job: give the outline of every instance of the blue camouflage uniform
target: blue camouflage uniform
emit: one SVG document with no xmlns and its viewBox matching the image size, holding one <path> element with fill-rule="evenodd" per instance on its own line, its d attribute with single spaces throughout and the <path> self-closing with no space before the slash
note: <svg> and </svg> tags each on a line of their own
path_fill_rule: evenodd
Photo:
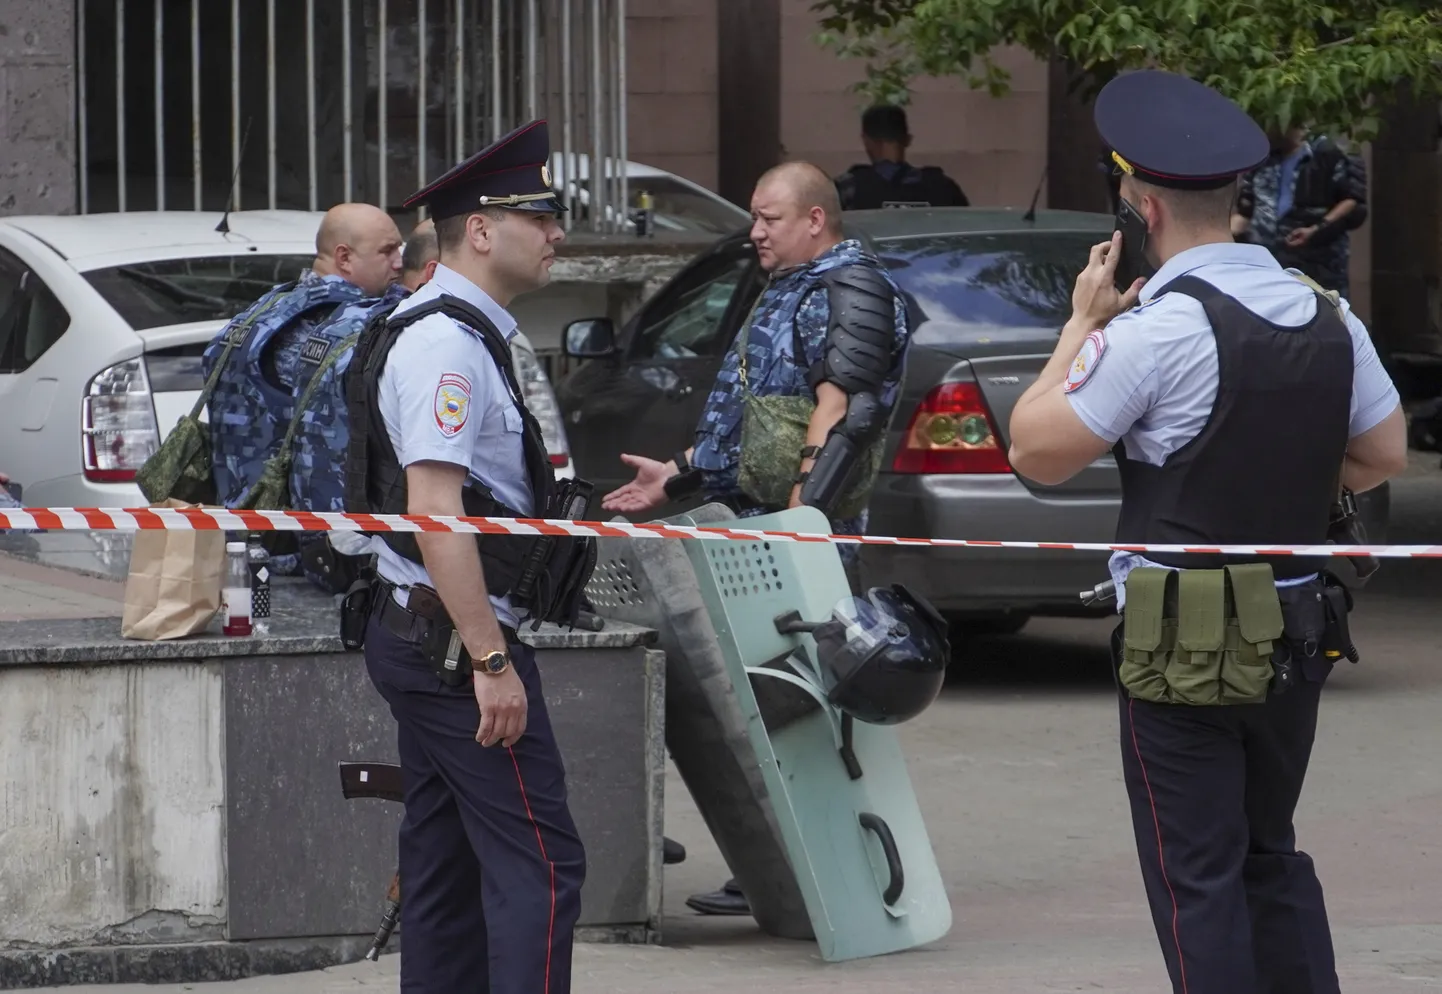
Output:
<svg viewBox="0 0 1442 994">
<path fill-rule="evenodd" d="M 1348 154 L 1327 137 L 1313 137 L 1287 156 L 1274 153 L 1264 164 L 1240 180 L 1237 212 L 1251 221 L 1248 239 L 1271 250 L 1283 266 L 1298 269 L 1322 285 L 1346 297 L 1349 286 L 1349 232 L 1362 224 L 1366 217 L 1367 185 L 1365 164 L 1360 156 Z M 1334 224 L 1323 224 L 1328 211 L 1345 199 L 1354 199 L 1358 206 Z M 1286 245 L 1286 237 L 1296 230 L 1320 225 L 1306 244 L 1296 248 Z"/>
<path fill-rule="evenodd" d="M 812 394 L 806 372 L 823 357 L 830 321 L 829 299 L 822 275 L 838 267 L 861 264 L 878 268 L 895 292 L 895 341 L 893 370 L 884 382 L 880 399 L 886 411 L 893 410 L 901 388 L 902 357 L 909 338 L 905 305 L 899 289 L 879 261 L 854 239 L 844 240 L 807 264 L 774 274 L 750 315 L 747 336 L 747 387 L 755 396 Z M 697 427 L 691 464 L 703 472 L 703 491 L 707 500 L 740 504 L 739 516 L 747 517 L 776 512 L 783 508 L 750 506 L 738 483 L 743 402 L 738 349 L 727 351 Z M 863 534 L 868 514 L 864 510 L 860 516 L 830 522 L 835 534 Z M 843 559 L 848 562 L 860 552 L 856 544 L 839 546 Z M 794 354 L 797 338 L 804 353 L 799 362 Z"/>
<path fill-rule="evenodd" d="M 268 308 L 247 330 L 227 362 L 208 404 L 212 439 L 212 466 L 218 500 L 227 508 L 241 505 L 261 475 L 266 460 L 277 453 L 293 416 L 297 399 L 332 344 L 359 330 L 374 309 L 398 301 L 406 290 L 396 283 L 381 297 L 368 297 L 362 289 L 338 276 L 323 276 L 307 269 L 293 285 L 283 284 L 271 290 L 219 332 L 204 351 L 203 370 L 208 377 L 221 355 L 228 335 L 259 308 Z M 300 495 L 302 509 L 341 510 L 342 473 L 291 474 L 292 496 Z M 272 569 L 279 574 L 296 574 L 300 565 L 300 554 L 284 552 L 272 556 Z M 305 465 L 343 465 L 344 444 L 327 460 L 316 460 L 308 448 Z M 317 486 L 324 492 L 316 500 L 311 491 Z"/>
</svg>

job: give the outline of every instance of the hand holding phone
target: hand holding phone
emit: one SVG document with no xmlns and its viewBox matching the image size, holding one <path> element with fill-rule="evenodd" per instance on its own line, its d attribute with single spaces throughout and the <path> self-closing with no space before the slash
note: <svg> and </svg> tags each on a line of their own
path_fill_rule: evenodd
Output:
<svg viewBox="0 0 1442 994">
<path fill-rule="evenodd" d="M 1117 261 L 1114 283 L 1119 293 L 1125 293 L 1138 278 L 1151 278 L 1155 271 L 1146 258 L 1145 251 L 1147 246 L 1148 228 L 1145 218 L 1125 199 L 1120 199 L 1114 231 L 1121 233 L 1120 257 Z"/>
</svg>

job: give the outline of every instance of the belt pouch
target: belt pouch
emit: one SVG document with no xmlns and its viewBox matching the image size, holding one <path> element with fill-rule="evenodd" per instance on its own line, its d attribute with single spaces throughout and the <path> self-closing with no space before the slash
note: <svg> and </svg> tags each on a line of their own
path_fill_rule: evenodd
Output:
<svg viewBox="0 0 1442 994">
<path fill-rule="evenodd" d="M 1222 703 L 1220 688 L 1227 629 L 1225 575 L 1221 569 L 1181 570 L 1178 580 L 1178 627 L 1177 650 L 1170 659 L 1165 672 L 1168 685 L 1176 703 L 1192 705 L 1214 705 Z"/>
<path fill-rule="evenodd" d="M 1360 659 L 1350 636 L 1348 617 L 1353 605 L 1352 595 L 1345 585 L 1324 574 L 1325 581 L 1322 593 L 1325 621 L 1322 647 L 1327 658 L 1332 661 L 1345 657 L 1355 664 Z"/>
<path fill-rule="evenodd" d="M 457 687 L 465 684 L 471 679 L 472 669 L 470 658 L 453 623 L 447 618 L 443 620 L 429 620 L 420 648 L 423 654 L 430 663 L 438 678 L 448 686 Z"/>
<path fill-rule="evenodd" d="M 1284 633 L 1284 622 L 1279 595 L 1271 566 L 1265 562 L 1225 566 L 1231 590 L 1234 618 L 1228 618 L 1227 649 L 1222 666 L 1222 704 L 1264 703 L 1273 676 L 1272 655 Z"/>
<path fill-rule="evenodd" d="M 1167 617 L 1168 600 L 1175 600 L 1177 571 L 1153 567 L 1139 567 L 1130 571 L 1124 583 L 1125 592 L 1123 653 L 1118 672 L 1119 681 L 1131 697 L 1158 703 L 1170 703 L 1172 698 L 1164 673 L 1168 659 L 1176 647 L 1177 623 Z"/>
</svg>

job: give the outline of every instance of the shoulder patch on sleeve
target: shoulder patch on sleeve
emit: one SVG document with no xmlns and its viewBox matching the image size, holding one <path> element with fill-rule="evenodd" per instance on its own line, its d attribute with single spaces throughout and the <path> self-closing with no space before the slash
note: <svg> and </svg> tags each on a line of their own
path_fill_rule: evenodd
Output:
<svg viewBox="0 0 1442 994">
<path fill-rule="evenodd" d="M 1083 386 L 1089 379 L 1105 355 L 1107 343 L 1104 331 L 1098 329 L 1089 333 L 1072 363 L 1064 384 L 1064 392 L 1071 393 Z"/>
<path fill-rule="evenodd" d="M 434 414 L 436 426 L 444 437 L 452 437 L 461 431 L 467 421 L 471 400 L 471 385 L 469 380 L 460 374 L 447 372 L 441 375 L 434 396 Z"/>
</svg>

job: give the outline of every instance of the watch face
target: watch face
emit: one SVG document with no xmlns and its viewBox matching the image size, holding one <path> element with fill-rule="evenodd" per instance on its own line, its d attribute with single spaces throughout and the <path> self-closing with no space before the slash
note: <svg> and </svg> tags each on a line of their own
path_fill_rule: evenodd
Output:
<svg viewBox="0 0 1442 994">
<path fill-rule="evenodd" d="M 488 672 L 493 673 L 501 672 L 506 667 L 507 659 L 503 653 L 498 652 L 494 652 L 487 655 L 484 660 L 484 665 Z"/>
</svg>

